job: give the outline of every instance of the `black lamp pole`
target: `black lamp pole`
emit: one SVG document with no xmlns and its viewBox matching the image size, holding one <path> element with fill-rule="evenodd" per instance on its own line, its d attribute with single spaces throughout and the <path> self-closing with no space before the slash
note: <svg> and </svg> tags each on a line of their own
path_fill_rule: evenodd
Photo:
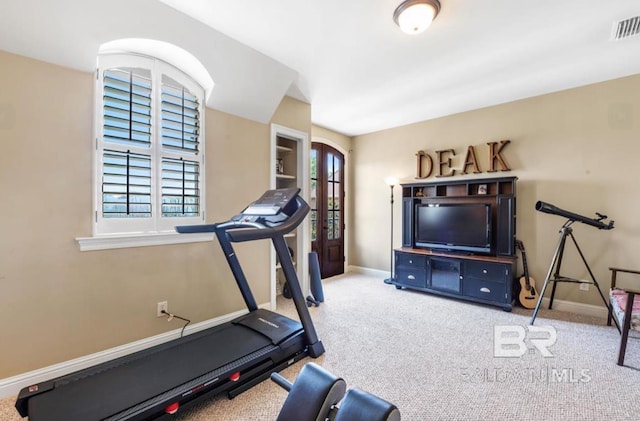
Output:
<svg viewBox="0 0 640 421">
<path fill-rule="evenodd" d="M 390 202 L 391 206 L 390 229 L 391 234 L 390 237 L 390 278 L 384 280 L 384 283 L 388 284 L 392 284 L 394 279 L 393 266 L 394 255 L 393 254 L 393 213 L 394 193 L 393 195 L 395 180 L 393 181 L 388 181 L 390 188 Z"/>
</svg>

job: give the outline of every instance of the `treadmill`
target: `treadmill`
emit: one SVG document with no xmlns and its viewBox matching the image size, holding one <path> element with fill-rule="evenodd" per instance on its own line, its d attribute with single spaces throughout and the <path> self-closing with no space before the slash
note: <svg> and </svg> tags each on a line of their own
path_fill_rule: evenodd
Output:
<svg viewBox="0 0 640 421">
<path fill-rule="evenodd" d="M 248 309 L 248 313 L 229 322 L 141 351 L 64 376 L 22 388 L 15 405 L 20 415 L 34 421 L 148 420 L 177 412 L 179 406 L 206 395 L 225 393 L 231 398 L 268 378 L 272 372 L 279 371 L 307 356 L 316 358 L 324 353 L 324 348 L 315 331 L 284 236 L 298 227 L 309 211 L 309 205 L 299 196 L 300 188 L 268 190 L 255 202 L 225 223 L 175 227 L 182 234 L 209 232 L 215 233 Z M 264 309 L 259 309 L 231 243 L 259 240 L 271 238 L 288 284 L 301 322 Z"/>
</svg>

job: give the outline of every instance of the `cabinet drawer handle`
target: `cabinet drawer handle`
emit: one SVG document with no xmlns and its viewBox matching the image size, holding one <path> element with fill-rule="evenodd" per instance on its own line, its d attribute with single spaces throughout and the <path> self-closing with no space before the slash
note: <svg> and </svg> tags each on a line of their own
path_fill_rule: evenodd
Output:
<svg viewBox="0 0 640 421">
<path fill-rule="evenodd" d="M 413 264 L 413 260 L 410 259 L 409 262 L 411 264 Z"/>
<path fill-rule="evenodd" d="M 489 288 L 483 287 L 479 289 L 481 290 L 480 291 L 485 293 L 489 293 L 491 292 Z"/>
<path fill-rule="evenodd" d="M 483 269 L 483 273 L 486 274 L 487 274 L 487 270 L 485 269 Z"/>
<path fill-rule="evenodd" d="M 407 278 L 411 280 L 415 280 L 416 279 L 414 275 L 408 275 Z"/>
</svg>

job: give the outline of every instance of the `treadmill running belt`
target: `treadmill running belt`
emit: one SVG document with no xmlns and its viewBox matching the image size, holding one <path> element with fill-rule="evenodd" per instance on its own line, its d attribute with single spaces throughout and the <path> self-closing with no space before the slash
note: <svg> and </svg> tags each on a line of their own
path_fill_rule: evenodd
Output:
<svg viewBox="0 0 640 421">
<path fill-rule="evenodd" d="M 230 324 L 226 324 L 193 335 L 167 343 L 169 347 L 134 360 L 123 358 L 124 363 L 117 364 L 118 360 L 113 361 L 114 367 L 98 366 L 100 375 L 91 375 L 56 386 L 51 392 L 32 397 L 29 402 L 29 416 L 42 421 L 49 420 L 84 421 L 103 419 L 156 396 L 262 348 L 272 346 L 269 339 L 244 327 Z"/>
</svg>

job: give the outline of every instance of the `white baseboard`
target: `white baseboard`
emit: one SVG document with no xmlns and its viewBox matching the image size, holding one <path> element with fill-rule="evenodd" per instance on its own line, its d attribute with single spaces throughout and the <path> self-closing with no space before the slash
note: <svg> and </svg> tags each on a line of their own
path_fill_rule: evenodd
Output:
<svg viewBox="0 0 640 421">
<path fill-rule="evenodd" d="M 380 278 L 381 280 L 388 279 L 390 275 L 389 271 L 385 271 L 381 270 L 368 268 L 364 267 L 349 265 L 347 269 L 348 272 L 351 272 L 365 274 L 371 276 Z"/>
<path fill-rule="evenodd" d="M 603 305 L 600 306 L 569 301 L 554 299 L 553 308 L 555 310 L 596 317 L 607 317 L 608 313 L 608 309 Z M 548 308 L 549 304 L 549 298 L 543 298 L 540 308 Z"/>
<path fill-rule="evenodd" d="M 72 373 L 105 362 L 121 357 L 179 338 L 182 328 L 174 330 L 127 344 L 46 367 L 4 379 L 0 379 L 0 399 L 17 395 L 22 388 Z M 247 313 L 246 309 L 185 327 L 184 336 L 192 334 L 227 322 Z M 261 308 L 271 308 L 270 303 L 260 305 Z"/>
<path fill-rule="evenodd" d="M 553 308 L 559 311 L 563 311 L 578 314 L 597 317 L 607 317 L 608 308 L 601 306 L 562 300 L 554 299 L 554 304 Z M 389 278 L 389 272 L 387 271 L 380 270 L 357 266 L 349 265 L 348 268 L 348 272 L 359 273 L 379 278 L 382 280 Z M 541 308 L 548 308 L 549 302 L 549 298 L 544 298 L 541 304 Z"/>
</svg>

